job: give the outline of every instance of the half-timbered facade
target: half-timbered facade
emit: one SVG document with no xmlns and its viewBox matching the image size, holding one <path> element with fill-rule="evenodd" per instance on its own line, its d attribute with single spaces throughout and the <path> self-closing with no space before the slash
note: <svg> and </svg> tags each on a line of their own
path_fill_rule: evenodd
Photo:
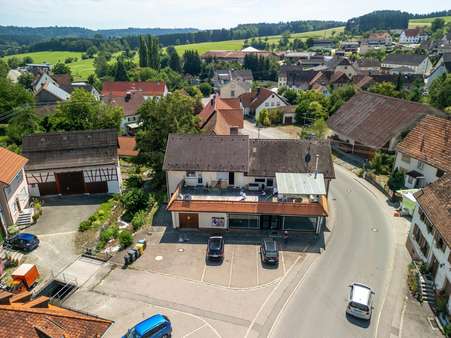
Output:
<svg viewBox="0 0 451 338">
<path fill-rule="evenodd" d="M 25 168 L 26 176 L 31 196 L 54 195 L 108 193 L 120 193 L 121 178 L 117 150 L 117 134 L 115 130 L 90 130 L 86 131 L 63 132 L 29 135 L 24 138 L 23 145 L 23 153 L 30 160 Z"/>
</svg>

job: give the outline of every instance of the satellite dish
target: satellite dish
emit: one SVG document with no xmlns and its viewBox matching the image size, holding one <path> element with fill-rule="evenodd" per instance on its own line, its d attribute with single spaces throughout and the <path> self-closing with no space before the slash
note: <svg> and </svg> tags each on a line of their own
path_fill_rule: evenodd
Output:
<svg viewBox="0 0 451 338">
<path fill-rule="evenodd" d="M 306 154 L 304 159 L 307 164 L 311 161 L 311 157 L 310 153 L 308 153 Z"/>
</svg>

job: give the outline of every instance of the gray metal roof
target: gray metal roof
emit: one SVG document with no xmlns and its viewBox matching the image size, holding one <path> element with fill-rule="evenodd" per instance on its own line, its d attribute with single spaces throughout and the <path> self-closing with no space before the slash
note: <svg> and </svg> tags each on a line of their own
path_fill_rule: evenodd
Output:
<svg viewBox="0 0 451 338">
<path fill-rule="evenodd" d="M 324 178 L 323 174 L 319 173 L 316 175 L 316 179 L 314 173 L 276 173 L 276 177 L 277 187 L 278 193 L 282 194 L 293 195 L 326 195 L 326 191 L 324 182 Z"/>
</svg>

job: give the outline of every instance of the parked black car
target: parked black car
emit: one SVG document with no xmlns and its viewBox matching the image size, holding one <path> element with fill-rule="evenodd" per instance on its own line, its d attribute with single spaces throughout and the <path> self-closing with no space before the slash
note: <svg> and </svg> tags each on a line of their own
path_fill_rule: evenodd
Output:
<svg viewBox="0 0 451 338">
<path fill-rule="evenodd" d="M 20 233 L 4 241 L 4 247 L 8 249 L 17 250 L 26 252 L 30 252 L 38 247 L 40 242 L 37 236 L 33 234 L 25 233 Z"/>
<path fill-rule="evenodd" d="M 224 256 L 224 240 L 222 236 L 213 236 L 208 239 L 207 250 L 207 259 L 211 259 L 222 260 Z"/>
<path fill-rule="evenodd" d="M 266 238 L 268 239 L 263 239 L 261 244 L 260 249 L 261 258 L 263 263 L 274 264 L 278 264 L 279 260 L 279 255 L 277 243 L 274 239 L 270 238 Z"/>
</svg>

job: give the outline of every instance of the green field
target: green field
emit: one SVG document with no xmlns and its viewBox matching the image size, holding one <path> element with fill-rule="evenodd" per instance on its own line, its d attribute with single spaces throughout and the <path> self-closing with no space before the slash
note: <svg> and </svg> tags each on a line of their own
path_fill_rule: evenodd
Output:
<svg viewBox="0 0 451 338">
<path fill-rule="evenodd" d="M 435 18 L 425 18 L 421 19 L 415 19 L 409 20 L 409 26 L 410 28 L 420 26 L 430 26 L 433 20 L 437 19 Z M 446 17 L 442 17 L 445 21 L 446 23 L 451 22 L 451 16 L 444 16 Z"/>
<path fill-rule="evenodd" d="M 78 61 L 69 64 L 71 69 L 74 80 L 86 80 L 89 75 L 94 72 L 93 59 L 89 59 L 83 60 L 81 58 L 82 52 L 55 51 L 48 51 L 44 52 L 36 52 L 20 54 L 13 55 L 4 57 L 6 59 L 10 58 L 14 56 L 20 58 L 30 56 L 33 60 L 34 63 L 42 63 L 46 62 L 50 64 L 54 64 L 58 62 L 64 62 L 66 58 L 71 57 L 78 58 Z"/>
</svg>

